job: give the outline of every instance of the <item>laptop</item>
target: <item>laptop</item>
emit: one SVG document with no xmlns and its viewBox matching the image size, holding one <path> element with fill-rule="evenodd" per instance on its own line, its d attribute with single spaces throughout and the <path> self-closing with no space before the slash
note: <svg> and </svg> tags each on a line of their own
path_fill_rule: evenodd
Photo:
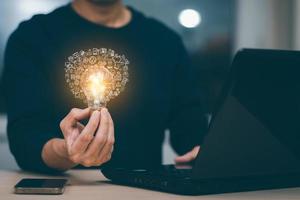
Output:
<svg viewBox="0 0 300 200">
<path fill-rule="evenodd" d="M 192 168 L 179 168 L 173 165 L 161 166 L 149 169 L 107 168 L 101 169 L 104 176 L 116 184 L 138 187 L 185 195 L 197 195 L 247 191 L 267 189 L 296 187 L 300 186 L 300 77 L 300 52 L 292 51 L 244 49 L 237 53 L 232 64 L 229 79 L 224 86 L 209 127 L 208 133 Z"/>
</svg>

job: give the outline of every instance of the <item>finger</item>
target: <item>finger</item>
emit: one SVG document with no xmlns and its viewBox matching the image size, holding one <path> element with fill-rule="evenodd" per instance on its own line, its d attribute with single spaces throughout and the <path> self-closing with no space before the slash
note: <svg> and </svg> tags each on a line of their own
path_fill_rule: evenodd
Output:
<svg viewBox="0 0 300 200">
<path fill-rule="evenodd" d="M 175 160 L 176 163 L 187 163 L 192 161 L 196 158 L 198 153 L 200 149 L 200 146 L 197 146 L 193 148 L 194 149 L 189 152 L 181 156 L 176 157 Z"/>
<path fill-rule="evenodd" d="M 77 122 L 77 128 L 78 128 L 81 133 L 82 131 L 85 127 L 84 125 L 79 122 Z"/>
<path fill-rule="evenodd" d="M 108 134 L 109 127 L 111 122 L 110 120 L 110 118 L 111 120 L 110 115 L 107 109 L 108 108 L 102 108 L 101 111 L 101 116 L 100 125 L 98 130 L 97 132 L 97 136 L 99 133 L 99 135 L 103 134 L 107 136 Z"/>
<path fill-rule="evenodd" d="M 109 131 L 108 138 L 105 145 L 101 151 L 99 152 L 98 161 L 98 162 L 102 163 L 106 162 L 111 159 L 111 154 L 112 154 L 115 141 L 114 132 L 114 128 L 113 121 L 110 115 L 109 116 L 109 122 L 110 120 L 109 127 Z"/>
<path fill-rule="evenodd" d="M 68 129 L 66 128 L 71 128 L 79 121 L 89 117 L 90 115 L 90 108 L 83 109 L 73 108 L 69 113 L 61 122 L 62 128 Z"/>
<path fill-rule="evenodd" d="M 108 139 L 105 145 L 102 150 L 99 154 L 98 159 L 97 157 L 96 161 L 98 164 L 102 164 L 110 160 L 111 158 L 112 153 L 113 151 L 114 143 L 114 139 Z"/>
<path fill-rule="evenodd" d="M 77 129 L 73 129 L 70 134 L 65 134 L 64 136 L 67 146 L 69 153 L 71 152 L 69 151 L 71 148 L 73 144 L 76 140 L 80 133 L 81 132 Z"/>
<path fill-rule="evenodd" d="M 88 123 L 82 131 L 78 137 L 75 141 L 71 148 L 73 154 L 78 154 L 78 153 L 82 154 L 87 148 L 90 143 L 94 137 L 94 133 L 95 133 L 98 127 L 100 119 L 100 112 L 98 111 L 94 111 L 91 116 Z"/>
<path fill-rule="evenodd" d="M 65 140 L 66 140 L 68 148 L 70 148 L 71 147 L 73 143 L 77 138 L 84 128 L 84 125 L 80 124 L 82 123 L 77 122 L 77 128 L 75 128 L 71 130 L 71 134 L 67 134 L 66 133 L 67 137 L 65 135 Z"/>
<path fill-rule="evenodd" d="M 84 156 L 87 159 L 96 160 L 98 157 L 99 152 L 100 152 L 105 145 L 106 142 L 108 137 L 109 128 L 110 122 L 109 123 L 110 117 L 109 119 L 109 114 L 106 108 L 104 108 L 100 110 L 101 114 L 100 123 L 96 134 L 94 139 L 89 146 Z"/>
<path fill-rule="evenodd" d="M 100 116 L 101 116 L 99 111 L 96 110 L 95 112 L 94 110 L 87 124 L 82 131 L 81 134 L 82 135 L 86 134 L 95 135 L 96 132 L 98 128 L 100 121 Z"/>
<path fill-rule="evenodd" d="M 189 153 L 185 154 L 181 156 L 176 157 L 175 160 L 176 163 L 186 163 L 190 162 L 194 159 L 192 155 L 190 154 L 192 153 Z"/>
</svg>

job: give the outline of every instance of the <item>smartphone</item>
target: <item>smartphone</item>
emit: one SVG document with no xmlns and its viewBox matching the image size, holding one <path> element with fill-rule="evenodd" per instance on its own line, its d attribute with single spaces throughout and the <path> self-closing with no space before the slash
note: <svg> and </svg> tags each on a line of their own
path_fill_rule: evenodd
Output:
<svg viewBox="0 0 300 200">
<path fill-rule="evenodd" d="M 15 188 L 15 193 L 18 194 L 61 194 L 64 192 L 65 186 L 67 182 L 67 179 L 31 179 L 25 178 L 27 179 L 23 179 L 16 184 L 14 188 Z"/>
</svg>

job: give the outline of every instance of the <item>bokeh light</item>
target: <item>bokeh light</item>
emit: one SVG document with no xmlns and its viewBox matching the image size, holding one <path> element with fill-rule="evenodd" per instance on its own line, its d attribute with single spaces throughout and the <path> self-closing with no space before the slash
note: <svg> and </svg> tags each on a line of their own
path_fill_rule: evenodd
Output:
<svg viewBox="0 0 300 200">
<path fill-rule="evenodd" d="M 185 27 L 188 28 L 193 28 L 198 27 L 202 20 L 200 13 L 197 11 L 193 9 L 185 9 L 180 12 L 178 19 L 180 24 Z"/>
</svg>

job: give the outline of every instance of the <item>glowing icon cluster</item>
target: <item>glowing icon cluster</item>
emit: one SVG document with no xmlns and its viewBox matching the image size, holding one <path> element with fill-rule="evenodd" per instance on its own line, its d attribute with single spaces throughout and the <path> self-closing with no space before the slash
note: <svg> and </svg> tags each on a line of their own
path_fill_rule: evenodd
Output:
<svg viewBox="0 0 300 200">
<path fill-rule="evenodd" d="M 93 48 L 85 51 L 83 50 L 76 52 L 72 55 L 68 57 L 68 60 L 65 64 L 65 78 L 75 98 L 79 98 L 84 100 L 92 109 L 98 109 L 106 105 L 108 101 L 109 101 L 120 94 L 120 92 L 124 90 L 126 84 L 129 80 L 128 68 L 129 62 L 124 55 L 117 54 L 114 50 L 103 48 Z"/>
</svg>

